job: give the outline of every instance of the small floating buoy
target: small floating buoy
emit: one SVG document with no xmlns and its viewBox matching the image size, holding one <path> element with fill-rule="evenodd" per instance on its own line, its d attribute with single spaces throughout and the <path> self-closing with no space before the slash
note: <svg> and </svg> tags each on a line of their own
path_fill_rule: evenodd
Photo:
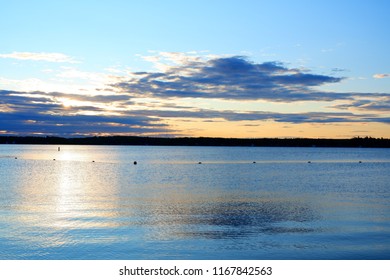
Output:
<svg viewBox="0 0 390 280">
<path fill-rule="evenodd" d="M 253 164 L 257 163 L 255 162 L 257 161 L 253 161 Z"/>
<path fill-rule="evenodd" d="M 17 157 L 14 158 L 17 159 Z"/>
<path fill-rule="evenodd" d="M 198 164 L 202 164 L 202 162 L 198 162 Z"/>
<path fill-rule="evenodd" d="M 91 162 L 96 162 L 94 160 Z"/>
<path fill-rule="evenodd" d="M 134 161 L 133 164 L 136 165 L 137 165 L 137 161 Z"/>
<path fill-rule="evenodd" d="M 311 161 L 308 161 L 308 163 L 311 163 Z"/>
<path fill-rule="evenodd" d="M 359 163 L 362 163 L 362 161 L 359 161 Z"/>
</svg>

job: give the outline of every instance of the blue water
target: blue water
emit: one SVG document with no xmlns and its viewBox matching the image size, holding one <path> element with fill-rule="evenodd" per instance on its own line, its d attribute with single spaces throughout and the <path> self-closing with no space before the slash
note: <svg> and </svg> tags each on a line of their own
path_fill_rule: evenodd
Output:
<svg viewBox="0 0 390 280">
<path fill-rule="evenodd" d="M 92 146 L 61 146 L 61 152 L 51 145 L 0 145 L 0 259 L 301 259 L 390 259 L 390 149 L 213 147 Z"/>
</svg>

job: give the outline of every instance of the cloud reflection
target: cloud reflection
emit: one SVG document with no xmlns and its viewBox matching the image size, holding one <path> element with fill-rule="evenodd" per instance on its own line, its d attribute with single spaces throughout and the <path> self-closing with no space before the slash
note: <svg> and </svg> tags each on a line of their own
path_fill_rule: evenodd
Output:
<svg viewBox="0 0 390 280">
<path fill-rule="evenodd" d="M 305 227 L 305 222 L 312 222 L 320 218 L 318 213 L 306 202 L 295 200 L 287 200 L 270 199 L 268 200 L 238 201 L 217 201 L 205 203 L 170 203 L 154 205 L 148 205 L 146 212 L 149 214 L 149 220 L 146 221 L 151 228 L 156 228 L 157 234 L 163 239 L 175 236 L 178 238 L 191 238 L 196 237 L 210 239 L 225 239 L 240 238 L 253 235 L 263 234 L 302 233 L 315 231 L 315 229 Z"/>
</svg>

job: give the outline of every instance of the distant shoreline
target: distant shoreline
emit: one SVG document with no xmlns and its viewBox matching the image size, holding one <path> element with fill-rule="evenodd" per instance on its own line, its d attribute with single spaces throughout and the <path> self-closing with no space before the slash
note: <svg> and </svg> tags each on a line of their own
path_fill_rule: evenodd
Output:
<svg viewBox="0 0 390 280">
<path fill-rule="evenodd" d="M 390 139 L 366 137 L 362 138 L 358 137 L 347 139 L 337 139 L 293 138 L 225 138 L 203 137 L 176 137 L 172 138 L 152 137 L 130 136 L 106 136 L 88 137 L 70 138 L 47 136 L 43 137 L 29 136 L 0 136 L 0 144 L 26 144 L 61 145 L 134 145 L 167 146 L 226 146 L 271 147 L 350 147 L 373 148 L 390 148 Z"/>
</svg>

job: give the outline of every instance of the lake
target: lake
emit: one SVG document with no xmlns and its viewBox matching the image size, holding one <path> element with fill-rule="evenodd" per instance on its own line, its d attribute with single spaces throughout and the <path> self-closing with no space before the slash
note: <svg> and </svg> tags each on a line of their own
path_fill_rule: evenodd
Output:
<svg viewBox="0 0 390 280">
<path fill-rule="evenodd" d="M 0 259 L 130 259 L 186 260 L 207 259 L 390 259 L 390 149 L 339 148 L 213 147 L 106 146 L 60 146 L 44 145 L 0 145 Z"/>
</svg>

